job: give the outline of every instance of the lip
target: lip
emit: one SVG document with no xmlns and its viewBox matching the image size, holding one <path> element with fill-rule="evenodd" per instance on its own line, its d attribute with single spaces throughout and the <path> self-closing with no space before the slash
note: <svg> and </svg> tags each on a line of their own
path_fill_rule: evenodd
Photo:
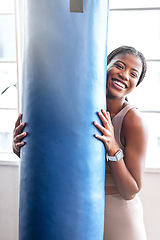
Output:
<svg viewBox="0 0 160 240">
<path fill-rule="evenodd" d="M 124 82 L 116 78 L 112 78 L 113 83 L 119 88 L 124 89 L 128 88 L 127 84 Z"/>
</svg>

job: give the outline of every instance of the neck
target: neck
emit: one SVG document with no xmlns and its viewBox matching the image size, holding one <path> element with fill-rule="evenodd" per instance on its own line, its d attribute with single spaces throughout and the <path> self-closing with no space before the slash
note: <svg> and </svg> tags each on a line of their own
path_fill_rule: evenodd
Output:
<svg viewBox="0 0 160 240">
<path fill-rule="evenodd" d="M 119 111 L 121 111 L 121 110 L 126 104 L 125 99 L 113 99 L 107 98 L 107 112 L 108 110 L 112 119 Z"/>
</svg>

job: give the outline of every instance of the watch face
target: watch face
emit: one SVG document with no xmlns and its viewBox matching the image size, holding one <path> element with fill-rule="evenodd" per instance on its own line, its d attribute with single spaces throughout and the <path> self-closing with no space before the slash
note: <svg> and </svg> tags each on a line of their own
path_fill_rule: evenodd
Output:
<svg viewBox="0 0 160 240">
<path fill-rule="evenodd" d="M 118 151 L 116 154 L 117 159 L 118 161 L 121 156 L 121 151 Z"/>
<path fill-rule="evenodd" d="M 121 149 L 113 156 L 109 156 L 108 155 L 107 160 L 114 161 L 120 161 L 124 156 L 123 151 Z"/>
<path fill-rule="evenodd" d="M 123 157 L 123 151 L 121 150 L 119 150 L 116 154 L 117 161 L 120 161 Z"/>
</svg>

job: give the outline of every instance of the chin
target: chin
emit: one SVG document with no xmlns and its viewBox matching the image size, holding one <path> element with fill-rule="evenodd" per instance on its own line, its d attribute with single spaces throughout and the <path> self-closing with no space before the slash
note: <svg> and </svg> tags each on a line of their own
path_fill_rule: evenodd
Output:
<svg viewBox="0 0 160 240">
<path fill-rule="evenodd" d="M 125 96 L 120 93 L 119 93 L 116 91 L 111 91 L 107 90 L 106 95 L 107 98 L 114 99 L 125 98 Z"/>
</svg>

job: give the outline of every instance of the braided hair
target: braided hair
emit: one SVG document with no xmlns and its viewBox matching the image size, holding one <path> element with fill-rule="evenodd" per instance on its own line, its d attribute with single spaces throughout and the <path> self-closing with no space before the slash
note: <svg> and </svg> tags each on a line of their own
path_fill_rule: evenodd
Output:
<svg viewBox="0 0 160 240">
<path fill-rule="evenodd" d="M 115 56 L 121 54 L 127 54 L 125 53 L 131 54 L 136 56 L 141 60 L 142 64 L 142 72 L 139 78 L 138 82 L 136 86 L 137 86 L 141 83 L 145 76 L 147 68 L 147 65 L 146 60 L 143 54 L 134 48 L 129 46 L 123 46 L 119 47 L 112 51 L 108 56 L 107 61 L 107 66 Z"/>
</svg>

